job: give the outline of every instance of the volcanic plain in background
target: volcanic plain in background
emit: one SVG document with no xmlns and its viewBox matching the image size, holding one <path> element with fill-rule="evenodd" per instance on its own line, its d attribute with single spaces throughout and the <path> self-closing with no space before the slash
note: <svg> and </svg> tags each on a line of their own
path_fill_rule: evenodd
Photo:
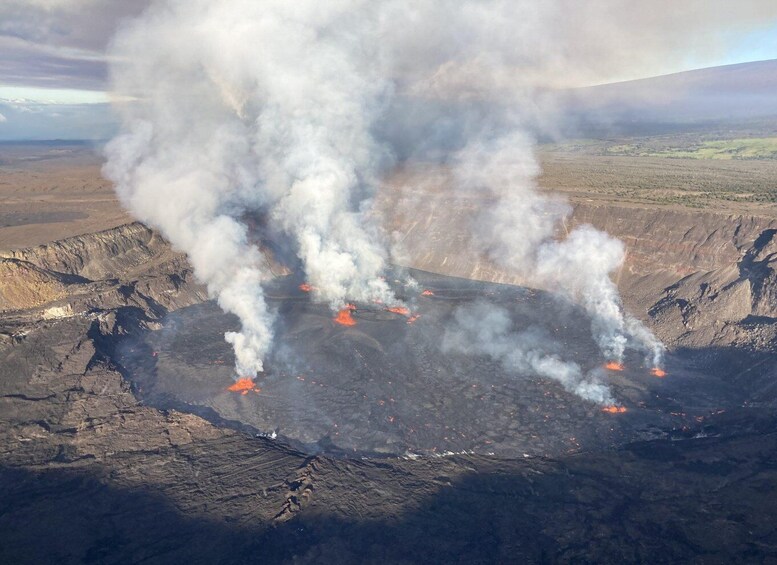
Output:
<svg viewBox="0 0 777 565">
<path fill-rule="evenodd" d="M 575 455 L 506 459 L 469 455 L 420 459 L 345 460 L 295 451 L 282 442 L 253 437 L 233 419 L 253 409 L 262 393 L 243 395 L 225 390 L 232 376 L 227 364 L 202 366 L 192 375 L 213 395 L 213 405 L 238 408 L 208 413 L 193 389 L 176 402 L 144 404 L 142 374 L 133 382 L 117 370 L 119 343 L 146 342 L 144 355 L 165 370 L 172 392 L 181 373 L 200 358 L 176 359 L 171 349 L 152 355 L 169 321 L 192 320 L 215 326 L 204 332 L 188 327 L 202 362 L 230 353 L 217 326 L 226 322 L 194 280 L 186 260 L 154 232 L 129 221 L 99 173 L 100 159 L 89 148 L 36 143 L 34 149 L 0 146 L 4 227 L 0 227 L 0 256 L 5 270 L 0 278 L 0 423 L 4 509 L 0 556 L 9 562 L 98 560 L 120 547 L 118 561 L 236 561 L 253 559 L 335 562 L 452 560 L 688 561 L 699 556 L 728 561 L 747 555 L 760 562 L 777 543 L 773 522 L 774 458 L 777 355 L 775 274 L 777 221 L 771 161 L 767 158 L 715 160 L 659 155 L 669 145 L 684 153 L 709 152 L 699 135 L 626 137 L 544 146 L 542 186 L 567 194 L 574 208 L 573 223 L 591 222 L 625 241 L 629 252 L 625 268 L 616 275 L 629 310 L 649 324 L 698 378 L 680 372 L 646 383 L 671 393 L 655 405 L 662 411 L 656 439 L 600 452 L 581 450 L 565 436 L 557 452 L 573 449 Z M 429 271 L 495 283 L 521 283 L 519 276 L 462 253 L 462 222 L 478 203 L 465 202 L 437 211 L 439 170 L 399 171 L 391 182 L 420 190 L 388 218 L 410 252 L 407 263 Z M 635 397 L 631 413 L 588 415 L 618 431 L 631 426 L 644 398 Z M 379 433 L 395 429 L 382 407 L 374 411 Z M 701 403 L 695 393 L 709 376 L 714 385 Z M 741 129 L 721 137 L 728 142 L 751 135 Z M 628 372 L 617 378 L 625 390 L 631 388 Z M 470 449 L 473 444 L 451 442 L 450 449 Z M 317 312 L 322 327 L 331 321 L 327 312 Z M 567 432 L 568 427 L 549 425 L 545 431 Z M 33 277 L 42 283 L 30 294 L 28 288 Z M 710 526 L 726 534 L 711 540 Z M 213 341 L 214 358 L 201 341 Z M 385 321 L 407 330 L 402 319 Z M 150 528 L 148 516 L 164 516 Z M 725 407 L 714 395 L 726 395 Z"/>
<path fill-rule="evenodd" d="M 69 237 L 111 228 L 131 221 L 130 217 L 122 210 L 110 183 L 103 178 L 100 171 L 103 160 L 96 145 L 77 142 L 30 142 L 22 143 L 0 142 L 0 249 L 5 250 L 29 247 Z"/>
<path fill-rule="evenodd" d="M 711 138 L 736 147 L 736 139 L 759 139 L 766 134 L 777 145 L 777 124 L 772 128 L 746 128 L 732 132 L 726 128 L 712 127 L 705 133 L 689 133 L 642 137 L 618 137 L 608 140 L 585 139 L 542 145 L 539 152 L 544 174 L 539 179 L 541 187 L 562 194 L 573 200 L 590 199 L 640 205 L 653 205 L 661 209 L 689 208 L 777 217 L 777 198 L 774 180 L 777 176 L 777 153 L 727 159 L 705 158 L 704 152 L 697 154 Z M 102 230 L 131 222 L 131 217 L 122 209 L 110 184 L 100 173 L 103 161 L 98 144 L 74 142 L 0 142 L 0 250 L 17 249 Z"/>
</svg>

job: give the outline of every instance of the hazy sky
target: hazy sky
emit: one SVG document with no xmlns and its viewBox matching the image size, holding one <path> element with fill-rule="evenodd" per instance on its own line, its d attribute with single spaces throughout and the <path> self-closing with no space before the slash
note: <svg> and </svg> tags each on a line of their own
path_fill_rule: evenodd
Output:
<svg viewBox="0 0 777 565">
<path fill-rule="evenodd" d="M 69 138 L 103 138 L 110 135 L 113 126 L 108 101 L 106 48 L 115 30 L 124 21 L 142 12 L 152 0 L 0 0 L 0 139 Z M 650 67 L 638 67 L 610 76 L 601 75 L 596 82 L 623 80 L 708 66 L 777 58 L 777 0 L 739 0 L 731 17 L 732 0 L 708 0 L 700 4 L 707 11 L 720 10 L 719 23 L 708 26 L 699 36 L 700 45 L 691 53 L 685 51 Z M 659 0 L 644 0 L 643 8 L 656 2 L 657 9 L 668 4 Z M 612 0 L 613 5 L 624 3 Z"/>
</svg>

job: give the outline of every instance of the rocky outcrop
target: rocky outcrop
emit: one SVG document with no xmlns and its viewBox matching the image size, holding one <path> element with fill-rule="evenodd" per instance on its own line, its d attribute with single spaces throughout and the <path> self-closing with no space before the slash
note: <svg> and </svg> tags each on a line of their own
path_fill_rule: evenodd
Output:
<svg viewBox="0 0 777 565">
<path fill-rule="evenodd" d="M 105 231 L 71 238 L 32 248 L 2 252 L 0 256 L 0 312 L 40 309 L 40 318 L 63 317 L 125 306 L 134 306 L 161 315 L 166 311 L 197 303 L 207 298 L 207 292 L 195 279 L 185 256 L 173 250 L 167 242 L 153 231 L 138 223 L 133 223 Z"/>
<path fill-rule="evenodd" d="M 573 225 L 588 223 L 611 234 L 625 243 L 627 248 L 627 266 L 632 273 L 642 275 L 664 270 L 680 276 L 699 272 L 712 271 L 736 264 L 756 245 L 756 241 L 777 229 L 777 220 L 764 217 L 724 214 L 691 209 L 651 207 L 597 202 L 576 202 L 573 208 Z"/>
<path fill-rule="evenodd" d="M 207 290 L 196 281 L 193 271 L 185 255 L 174 250 L 169 243 L 156 232 L 139 223 L 131 223 L 108 230 L 70 238 L 31 248 L 0 252 L 0 312 L 49 306 L 80 313 L 96 308 L 114 308 L 120 305 L 151 305 L 151 310 L 172 310 L 203 301 L 207 298 Z M 276 261 L 271 251 L 263 248 L 267 271 L 275 275 L 288 274 L 288 269 Z"/>
<path fill-rule="evenodd" d="M 580 224 L 590 224 L 611 234 L 624 242 L 627 254 L 624 268 L 615 275 L 627 308 L 652 326 L 662 339 L 674 346 L 708 344 L 720 336 L 724 326 L 746 322 L 777 323 L 777 219 L 765 217 L 732 215 L 696 210 L 583 200 L 573 202 L 573 213 L 567 231 Z M 523 273 L 506 270 L 472 248 L 470 234 L 481 203 L 473 199 L 444 197 L 425 186 L 420 191 L 402 195 L 395 194 L 381 205 L 390 229 L 395 235 L 395 255 L 400 262 L 410 267 L 442 274 L 509 284 L 531 284 Z"/>
<path fill-rule="evenodd" d="M 763 217 L 719 214 L 693 210 L 642 208 L 638 207 L 582 203 L 575 206 L 573 218 L 575 224 L 590 223 L 622 240 L 626 245 L 628 255 L 624 271 L 618 279 L 627 304 L 652 325 L 663 339 L 674 345 L 704 347 L 722 337 L 731 325 L 755 322 L 768 324 L 777 323 L 777 220 Z"/>
<path fill-rule="evenodd" d="M 67 285 L 62 276 L 38 267 L 28 262 L 16 259 L 0 259 L 0 310 L 31 308 L 61 299 L 68 294 Z"/>
<path fill-rule="evenodd" d="M 764 217 L 723 214 L 693 210 L 583 201 L 575 203 L 570 229 L 579 224 L 589 223 L 624 241 L 627 251 L 626 265 L 616 277 L 628 310 L 649 323 L 670 346 L 702 346 L 722 337 L 731 325 L 777 323 L 777 220 Z M 142 224 L 134 223 L 37 247 L 0 253 L 0 311 L 40 308 L 49 309 L 48 317 L 82 313 L 94 308 L 127 305 L 152 306 L 172 310 L 204 300 L 207 293 L 195 280 L 185 256 L 173 250 L 163 238 Z M 471 221 L 478 209 L 478 201 L 446 199 L 438 195 L 427 200 L 416 195 L 408 201 L 396 200 L 391 207 L 384 203 L 388 226 L 403 236 L 396 242 L 397 260 L 411 267 L 438 273 L 493 282 L 522 284 L 527 282 L 521 273 L 509 272 L 471 250 L 469 239 Z M 287 272 L 268 256 L 268 269 L 279 274 Z"/>
<path fill-rule="evenodd" d="M 0 252 L 0 257 L 22 260 L 49 271 L 77 276 L 83 279 L 96 280 L 128 278 L 138 271 L 148 271 L 154 266 L 166 262 L 183 262 L 183 255 L 174 252 L 168 243 L 155 232 L 138 222 L 95 233 L 70 238 L 31 248 Z"/>
</svg>

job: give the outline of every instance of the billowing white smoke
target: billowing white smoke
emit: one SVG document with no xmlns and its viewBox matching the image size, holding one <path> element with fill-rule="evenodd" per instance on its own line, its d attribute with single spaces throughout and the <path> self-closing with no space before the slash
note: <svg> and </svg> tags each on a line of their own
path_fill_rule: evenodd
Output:
<svg viewBox="0 0 777 565">
<path fill-rule="evenodd" d="M 585 375 L 578 364 L 563 360 L 559 352 L 553 350 L 559 346 L 551 337 L 535 329 L 525 329 L 519 332 L 515 331 L 509 313 L 503 308 L 481 302 L 471 306 L 458 308 L 455 314 L 455 324 L 447 328 L 443 338 L 443 350 L 450 352 L 461 352 L 474 355 L 487 355 L 501 362 L 506 370 L 518 373 L 531 373 L 557 381 L 568 391 L 590 401 L 601 404 L 612 404 L 613 400 L 608 387 L 597 380 L 596 375 Z"/>
<path fill-rule="evenodd" d="M 494 203 L 485 211 L 477 223 L 479 230 L 474 239 L 493 261 L 513 272 L 522 273 L 526 281 L 536 286 L 561 293 L 584 307 L 591 316 L 593 333 L 604 355 L 611 360 L 621 362 L 630 336 L 633 346 L 650 351 L 651 363 L 661 364 L 662 346 L 638 320 L 625 316 L 617 288 L 609 276 L 623 264 L 625 248 L 621 242 L 590 226 L 584 225 L 568 233 L 558 233 L 572 211 L 564 201 L 538 192 L 535 179 L 539 172 L 531 141 L 520 131 L 513 131 L 507 135 L 488 140 L 474 140 L 457 153 L 453 162 L 456 188 L 461 191 L 482 193 Z"/>
<path fill-rule="evenodd" d="M 263 369 L 263 360 L 272 345 L 272 317 L 263 298 L 262 281 L 268 276 L 265 261 L 240 218 L 247 212 L 257 212 L 267 219 L 269 232 L 290 238 L 320 299 L 338 307 L 347 299 L 393 301 L 382 275 L 386 254 L 364 216 L 369 213 L 369 198 L 384 153 L 369 131 L 388 82 L 370 63 L 378 54 L 366 39 L 365 19 L 349 13 L 348 1 L 317 6 L 310 2 L 169 2 L 159 3 L 115 40 L 115 90 L 139 100 L 124 106 L 124 131 L 107 148 L 106 174 L 115 181 L 122 201 L 139 219 L 161 230 L 170 241 L 189 255 L 196 273 L 222 307 L 240 317 L 242 331 L 225 336 L 234 346 L 239 374 L 251 375 Z"/>
<path fill-rule="evenodd" d="M 668 52 L 695 41 L 684 22 L 714 26 L 732 19 L 698 0 L 678 17 L 669 0 L 660 0 L 661 7 L 640 8 L 628 0 L 555 1 L 515 0 L 295 0 L 156 0 L 145 14 L 121 29 L 111 49 L 113 83 L 123 121 L 122 133 L 108 145 L 106 170 L 126 207 L 188 254 L 198 275 L 222 307 L 240 318 L 242 331 L 225 336 L 235 347 L 239 374 L 260 372 L 272 342 L 272 318 L 261 289 L 268 272 L 265 259 L 242 219 L 251 214 L 262 218 L 266 233 L 294 249 L 319 299 L 337 307 L 347 299 L 395 301 L 381 275 L 388 257 L 377 226 L 372 225 L 371 199 L 381 176 L 397 160 L 423 156 L 454 165 L 461 189 L 490 191 L 496 203 L 477 241 L 501 264 L 531 271 L 538 284 L 560 290 L 582 304 L 592 315 L 596 336 L 607 355 L 620 359 L 628 335 L 660 354 L 649 331 L 625 317 L 609 275 L 623 260 L 620 244 L 587 227 L 558 240 L 558 225 L 568 212 L 566 206 L 535 192 L 532 178 L 538 173 L 524 125 L 543 126 L 542 92 L 549 87 L 596 82 L 628 69 L 648 69 Z M 528 363 L 546 375 L 553 371 L 540 361 Z M 663 29 L 662 42 L 654 41 L 656 28 Z"/>
</svg>

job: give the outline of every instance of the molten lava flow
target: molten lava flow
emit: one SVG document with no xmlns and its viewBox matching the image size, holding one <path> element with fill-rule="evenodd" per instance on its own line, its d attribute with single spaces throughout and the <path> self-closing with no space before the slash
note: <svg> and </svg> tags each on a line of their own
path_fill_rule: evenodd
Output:
<svg viewBox="0 0 777 565">
<path fill-rule="evenodd" d="M 388 307 L 390 308 L 386 308 L 386 311 L 398 314 L 405 316 L 409 316 L 410 315 L 410 311 L 408 308 L 404 307 Z"/>
<path fill-rule="evenodd" d="M 623 371 L 625 367 L 622 363 L 617 362 L 613 361 L 611 361 L 605 364 L 605 368 L 608 370 L 615 371 Z"/>
<path fill-rule="evenodd" d="M 664 378 L 667 374 L 665 371 L 660 368 L 656 367 L 652 369 L 651 370 L 651 374 L 656 377 L 660 378 Z"/>
<path fill-rule="evenodd" d="M 409 325 L 414 323 L 420 316 L 419 314 L 415 314 L 415 315 L 410 316 L 407 321 L 408 326 Z"/>
<path fill-rule="evenodd" d="M 607 406 L 603 408 L 602 407 L 602 412 L 614 414 L 619 413 L 624 413 L 628 411 L 625 407 L 612 405 L 613 406 Z"/>
<path fill-rule="evenodd" d="M 344 308 L 340 310 L 334 320 L 338 324 L 346 326 L 354 326 L 358 323 L 356 321 L 350 312 L 356 309 L 355 305 L 349 304 Z"/>
<path fill-rule="evenodd" d="M 428 289 L 426 289 L 420 294 L 423 296 L 434 296 L 434 292 Z"/>
<path fill-rule="evenodd" d="M 259 393 L 260 389 L 256 387 L 254 381 L 250 378 L 239 378 L 234 384 L 230 386 L 227 390 L 234 392 L 240 392 L 244 396 L 251 392 Z"/>
<path fill-rule="evenodd" d="M 302 291 L 307 293 L 313 291 L 314 287 L 308 283 L 304 283 L 300 284 L 298 288 Z"/>
</svg>

